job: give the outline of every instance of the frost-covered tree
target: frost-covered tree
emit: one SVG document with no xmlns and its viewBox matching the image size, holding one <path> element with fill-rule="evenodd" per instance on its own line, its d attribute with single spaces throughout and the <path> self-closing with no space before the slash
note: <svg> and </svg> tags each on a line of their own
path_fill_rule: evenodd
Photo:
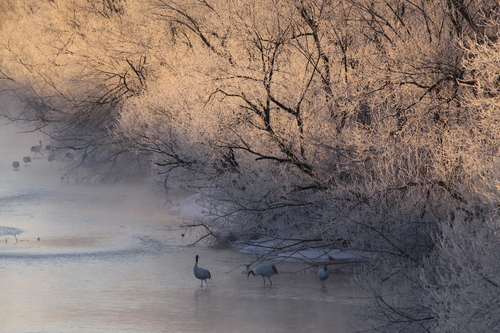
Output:
<svg viewBox="0 0 500 333">
<path fill-rule="evenodd" d="M 360 249 L 367 251 L 383 251 L 418 262 L 423 249 L 431 244 L 429 236 L 437 227 L 435 222 L 465 202 L 463 158 L 458 158 L 464 145 L 456 145 L 466 131 L 459 100 L 463 70 L 461 60 L 464 54 L 458 43 L 462 36 L 478 32 L 484 6 L 469 7 L 466 15 L 459 2 L 435 1 L 431 2 L 313 1 L 274 1 L 270 3 L 221 1 L 205 2 L 191 1 L 158 1 L 154 16 L 172 35 L 172 45 L 164 54 L 168 57 L 163 79 L 149 86 L 148 91 L 127 101 L 118 132 L 137 145 L 136 149 L 153 153 L 153 159 L 162 172 L 185 171 L 197 173 L 204 186 L 212 216 L 219 216 L 220 226 L 245 226 L 246 231 L 282 237 L 298 232 L 311 239 L 348 239 Z"/>
<path fill-rule="evenodd" d="M 11 120 L 28 123 L 33 129 L 42 131 L 51 137 L 55 147 L 77 150 L 79 165 L 100 162 L 101 170 L 105 177 L 104 166 L 108 171 L 110 165 L 114 164 L 123 152 L 110 145 L 108 130 L 112 128 L 121 105 L 128 98 L 139 93 L 146 88 L 147 75 L 148 43 L 152 38 L 143 38 L 148 26 L 141 22 L 141 7 L 133 2 L 129 7 L 125 1 L 27 1 L 7 1 L 2 5 L 6 8 L 1 37 L 1 72 L 10 80 L 4 80 L 3 92 L 23 102 L 24 107 L 21 111 L 9 112 L 5 109 L 3 114 Z"/>
<path fill-rule="evenodd" d="M 477 111 L 463 107 L 467 76 L 462 60 L 470 54 L 460 44 L 463 38 L 477 35 L 482 43 L 495 37 L 495 27 L 484 25 L 495 10 L 489 2 L 468 4 L 460 1 L 381 2 L 365 1 L 327 2 L 287 1 L 241 6 L 233 2 L 179 3 L 163 1 L 159 4 L 158 16 L 177 32 L 178 42 L 185 48 L 182 73 L 189 73 L 190 96 L 180 98 L 185 104 L 179 109 L 175 105 L 176 98 L 162 104 L 168 105 L 168 133 L 180 138 L 184 134 L 194 146 L 173 145 L 169 140 L 159 141 L 160 167 L 188 166 L 189 170 L 201 171 L 211 218 L 216 217 L 220 228 L 293 240 L 304 246 L 333 245 L 337 239 L 347 240 L 352 248 L 371 254 L 371 265 L 359 272 L 376 302 L 367 319 L 377 331 L 426 332 L 436 325 L 437 311 L 427 302 L 425 285 L 420 279 L 421 270 L 434 255 L 436 237 L 442 234 L 441 225 L 463 210 L 473 215 L 488 207 L 480 203 L 495 175 L 477 183 L 477 177 L 492 167 L 490 163 L 478 174 L 477 165 L 484 157 L 480 142 L 469 134 L 479 125 L 471 116 Z M 185 127 L 187 118 L 205 124 Z M 154 106 L 154 115 L 165 114 L 165 108 Z M 393 281 L 395 289 L 386 291 L 386 281 Z M 149 128 L 161 118 L 155 118 L 144 127 Z M 132 121 L 122 127 L 130 132 Z"/>
<path fill-rule="evenodd" d="M 497 254 L 500 249 L 499 226 L 499 220 L 497 215 L 479 217 L 471 217 L 464 214 L 458 216 L 452 221 L 441 226 L 442 236 L 437 243 L 438 251 L 435 260 L 430 261 L 422 277 L 426 287 L 426 298 L 422 304 L 427 304 L 435 320 L 432 331 L 441 333 L 462 331 L 471 332 L 498 332 L 500 313 L 500 286 L 499 271 L 500 263 Z"/>
<path fill-rule="evenodd" d="M 113 163 L 116 157 L 135 154 L 140 162 L 160 174 L 166 187 L 182 180 L 198 190 L 207 213 L 206 225 L 220 233 L 229 233 L 241 240 L 269 237 L 282 241 L 268 252 L 309 247 L 347 246 L 371 259 L 356 275 L 373 297 L 374 307 L 364 309 L 373 331 L 422 332 L 452 327 L 444 301 L 453 289 L 447 288 L 445 277 L 458 275 L 467 258 L 446 259 L 457 250 L 483 238 L 462 240 L 463 234 L 495 229 L 480 223 L 482 217 L 492 222 L 497 201 L 498 126 L 496 111 L 498 9 L 492 1 L 436 0 L 283 0 L 261 1 L 226 0 L 74 1 L 31 1 L 7 2 L 6 22 L 2 25 L 0 76 L 2 87 L 26 103 L 23 112 L 6 116 L 29 122 L 83 155 Z M 462 298 L 457 305 L 467 309 L 467 298 Z M 499 283 L 487 276 L 490 289 Z"/>
<path fill-rule="evenodd" d="M 464 168 L 471 177 L 464 180 L 464 185 L 476 192 L 468 197 L 469 203 L 465 209 L 456 212 L 447 222 L 440 225 L 440 233 L 436 236 L 437 251 L 422 273 L 422 279 L 425 283 L 427 293 L 427 304 L 434 314 L 436 320 L 433 332 L 454 332 L 458 331 L 477 332 L 498 332 L 500 313 L 499 292 L 500 282 L 499 278 L 500 262 L 497 254 L 500 249 L 498 203 L 500 193 L 498 168 L 499 158 L 499 98 L 498 85 L 500 58 L 500 46 L 497 40 L 485 41 L 477 38 L 464 40 L 464 48 L 469 55 L 464 60 L 465 77 L 461 83 L 466 88 L 461 97 L 470 131 L 460 139 L 467 148 L 467 159 L 463 156 Z M 489 29 L 498 29 L 498 15 L 495 21 L 490 21 Z"/>
</svg>

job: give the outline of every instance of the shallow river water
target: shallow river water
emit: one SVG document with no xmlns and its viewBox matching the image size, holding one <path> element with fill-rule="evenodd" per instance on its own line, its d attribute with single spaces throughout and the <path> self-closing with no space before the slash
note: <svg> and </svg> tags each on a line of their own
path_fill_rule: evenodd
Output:
<svg viewBox="0 0 500 333">
<path fill-rule="evenodd" d="M 250 263 L 254 257 L 229 249 L 213 249 L 203 245 L 187 246 L 189 239 L 183 239 L 175 228 L 182 218 L 170 212 L 161 193 L 155 195 L 151 185 L 125 184 L 76 184 L 61 182 L 58 162 L 49 163 L 45 157 L 33 158 L 30 166 L 25 166 L 21 157 L 31 154 L 11 150 L 0 153 L 0 332 L 347 332 L 357 323 L 351 313 L 359 303 L 358 294 L 348 274 L 331 274 L 324 290 L 314 271 L 295 273 L 306 267 L 296 263 L 276 263 L 280 273 L 272 278 L 273 286 L 263 286 L 261 277 L 246 277 L 244 264 Z M 209 269 L 212 275 L 209 286 L 202 288 L 192 272 L 196 254 L 200 254 L 200 266 Z M 22 162 L 18 171 L 13 170 L 11 163 L 15 160 Z M 15 228 L 24 231 L 17 235 Z"/>
</svg>

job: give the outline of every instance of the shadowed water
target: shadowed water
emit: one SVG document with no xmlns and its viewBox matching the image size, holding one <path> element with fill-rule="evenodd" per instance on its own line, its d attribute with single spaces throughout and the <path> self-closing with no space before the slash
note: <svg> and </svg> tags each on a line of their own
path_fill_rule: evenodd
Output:
<svg viewBox="0 0 500 333">
<path fill-rule="evenodd" d="M 22 165 L 17 172 L 11 166 L 13 159 L 22 160 L 24 152 L 9 152 L 0 154 L 0 331 L 5 332 L 305 332 L 347 332 L 355 321 L 351 314 L 359 302 L 356 291 L 346 274 L 331 274 L 324 290 L 314 271 L 295 274 L 304 267 L 294 263 L 278 264 L 279 275 L 272 276 L 273 286 L 263 286 L 261 277 L 246 276 L 243 271 L 252 258 L 229 249 L 212 249 L 202 245 L 186 247 L 188 240 L 181 237 L 181 231 L 171 231 L 182 219 L 168 211 L 161 193 L 155 194 L 151 186 L 132 184 L 73 184 L 61 182 L 57 163 L 51 164 L 44 158 L 34 157 L 30 167 Z M 200 288 L 200 281 L 195 279 L 192 271 L 196 254 L 200 255 L 200 267 L 209 269 L 213 277 L 208 287 Z"/>
</svg>

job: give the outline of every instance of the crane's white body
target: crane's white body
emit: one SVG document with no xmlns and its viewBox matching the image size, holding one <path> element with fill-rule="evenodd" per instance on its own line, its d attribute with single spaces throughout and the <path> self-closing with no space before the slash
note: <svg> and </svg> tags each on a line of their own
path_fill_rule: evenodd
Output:
<svg viewBox="0 0 500 333">
<path fill-rule="evenodd" d="M 265 277 L 267 277 L 272 285 L 272 280 L 269 278 L 275 274 L 278 274 L 277 268 L 273 265 L 267 264 L 261 264 L 256 267 L 255 272 L 251 270 L 247 273 L 247 279 L 251 273 L 254 276 L 262 276 L 264 283 L 264 287 L 265 285 Z"/>
<path fill-rule="evenodd" d="M 329 276 L 329 272 L 326 264 L 324 267 L 324 268 L 319 270 L 318 273 L 318 277 L 322 284 L 322 287 L 325 287 L 326 280 L 327 280 Z"/>
<path fill-rule="evenodd" d="M 201 287 L 203 287 L 203 282 L 204 280 L 207 286 L 208 286 L 208 284 L 207 279 L 211 279 L 211 275 L 209 271 L 206 269 L 198 267 L 198 260 L 199 256 L 197 254 L 196 256 L 196 262 L 194 266 L 193 270 L 195 277 L 201 280 Z"/>
</svg>

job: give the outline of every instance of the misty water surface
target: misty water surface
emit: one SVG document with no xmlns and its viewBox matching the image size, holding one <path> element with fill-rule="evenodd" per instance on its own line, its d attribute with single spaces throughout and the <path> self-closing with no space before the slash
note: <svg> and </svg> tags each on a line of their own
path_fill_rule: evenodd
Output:
<svg viewBox="0 0 500 333">
<path fill-rule="evenodd" d="M 355 321 L 351 314 L 360 302 L 347 274 L 333 274 L 327 282 L 327 288 L 322 289 L 315 272 L 294 273 L 305 267 L 298 264 L 278 264 L 279 275 L 273 277 L 274 286 L 263 288 L 261 277 L 247 277 L 242 273 L 252 258 L 229 249 L 212 249 L 202 245 L 187 247 L 188 240 L 181 237 L 181 231 L 172 230 L 182 218 L 168 211 L 170 204 L 165 205 L 165 197 L 151 185 L 127 184 L 73 184 L 60 181 L 60 164 L 47 162 L 46 157 L 34 158 L 30 166 L 21 165 L 18 171 L 13 170 L 11 163 L 29 154 L 29 147 L 6 146 L 4 139 L 0 162 L 0 287 L 1 291 L 0 314 L 0 332 L 308 332 L 347 332 Z M 201 255 L 200 266 L 210 269 L 213 278 L 207 287 L 201 288 L 192 271 L 195 254 Z M 22 146 L 28 144 L 21 139 L 18 143 Z"/>
</svg>

